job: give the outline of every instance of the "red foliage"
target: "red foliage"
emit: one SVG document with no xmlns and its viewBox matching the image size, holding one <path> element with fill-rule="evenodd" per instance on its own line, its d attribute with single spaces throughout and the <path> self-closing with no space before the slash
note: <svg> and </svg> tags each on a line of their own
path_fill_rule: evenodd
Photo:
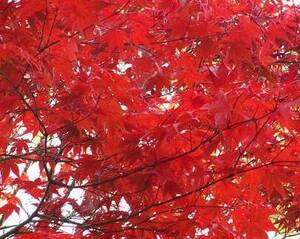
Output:
<svg viewBox="0 0 300 239">
<path fill-rule="evenodd" d="M 204 238 L 267 238 L 267 231 L 294 233 L 300 230 L 300 159 L 300 86 L 299 82 L 300 26 L 300 10 L 296 5 L 286 5 L 280 0 L 116 0 L 112 1 L 96 0 L 24 0 L 14 1 L 0 0 L 0 7 L 0 205 L 0 239 L 11 237 L 18 238 Z M 18 213 L 21 220 L 8 226 L 9 218 L 16 218 Z M 33 197 L 31 205 L 24 202 L 24 197 Z M 72 233 L 66 230 L 66 226 L 72 227 Z"/>
</svg>

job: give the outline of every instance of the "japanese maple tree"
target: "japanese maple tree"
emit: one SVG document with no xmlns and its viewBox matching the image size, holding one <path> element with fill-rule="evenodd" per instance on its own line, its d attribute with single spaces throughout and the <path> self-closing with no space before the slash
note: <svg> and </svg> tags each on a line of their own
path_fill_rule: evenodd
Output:
<svg viewBox="0 0 300 239">
<path fill-rule="evenodd" d="M 268 238 L 267 232 L 272 231 L 285 235 L 298 234 L 300 226 L 300 8 L 291 2 L 277 0 L 0 0 L 0 238 L 105 238 L 118 239 L 216 238 L 259 239 Z"/>
</svg>

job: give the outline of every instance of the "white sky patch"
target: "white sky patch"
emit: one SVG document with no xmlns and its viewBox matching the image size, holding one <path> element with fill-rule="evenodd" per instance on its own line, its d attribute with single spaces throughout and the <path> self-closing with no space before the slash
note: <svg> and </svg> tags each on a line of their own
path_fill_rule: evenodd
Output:
<svg viewBox="0 0 300 239">
<path fill-rule="evenodd" d="M 130 213 L 131 212 L 131 208 L 130 205 L 129 205 L 124 197 L 122 197 L 119 203 L 119 210 L 121 211 Z"/>
<path fill-rule="evenodd" d="M 34 181 L 40 177 L 40 171 L 39 162 L 33 162 L 35 163 L 30 163 L 32 164 L 28 167 L 27 171 L 27 175 L 30 181 Z"/>
<path fill-rule="evenodd" d="M 117 65 L 117 69 L 116 73 L 121 74 L 119 75 L 125 74 L 128 69 L 132 67 L 132 64 L 127 63 L 121 60 L 120 60 Z"/>
<path fill-rule="evenodd" d="M 79 188 L 74 188 L 71 192 L 69 196 L 69 198 L 76 200 L 76 201 L 78 205 L 81 205 L 83 200 L 84 194 L 84 190 Z"/>
<path fill-rule="evenodd" d="M 283 3 L 291 6 L 293 5 L 300 6 L 300 0 L 283 0 Z"/>
</svg>

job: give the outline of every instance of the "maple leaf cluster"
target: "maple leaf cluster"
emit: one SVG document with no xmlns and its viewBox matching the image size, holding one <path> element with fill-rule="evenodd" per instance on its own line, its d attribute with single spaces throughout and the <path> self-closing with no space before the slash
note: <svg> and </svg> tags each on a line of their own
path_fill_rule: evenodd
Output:
<svg viewBox="0 0 300 239">
<path fill-rule="evenodd" d="M 0 233 L 0 238 L 114 238 L 147 239 L 190 238 L 259 239 L 268 238 L 267 232 L 274 231 L 287 235 L 298 233 L 300 229 L 300 66 L 300 9 L 296 5 L 284 3 L 279 0 L 95 0 L 0 0 Z M 9 224 L 12 217 L 21 219 Z M 25 204 L 24 197 L 32 200 Z"/>
</svg>

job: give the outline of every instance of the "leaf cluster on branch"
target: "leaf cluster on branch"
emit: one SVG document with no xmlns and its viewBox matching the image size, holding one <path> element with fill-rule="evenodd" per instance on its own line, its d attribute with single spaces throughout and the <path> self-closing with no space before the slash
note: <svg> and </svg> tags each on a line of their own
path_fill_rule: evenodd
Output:
<svg viewBox="0 0 300 239">
<path fill-rule="evenodd" d="M 177 238 L 268 239 L 267 232 L 272 231 L 288 236 L 300 232 L 300 63 L 300 8 L 279 0 L 43 0 L 0 0 L 0 239 L 53 238 L 162 239 Z M 24 198 L 30 198 L 32 202 L 26 203 Z"/>
</svg>

